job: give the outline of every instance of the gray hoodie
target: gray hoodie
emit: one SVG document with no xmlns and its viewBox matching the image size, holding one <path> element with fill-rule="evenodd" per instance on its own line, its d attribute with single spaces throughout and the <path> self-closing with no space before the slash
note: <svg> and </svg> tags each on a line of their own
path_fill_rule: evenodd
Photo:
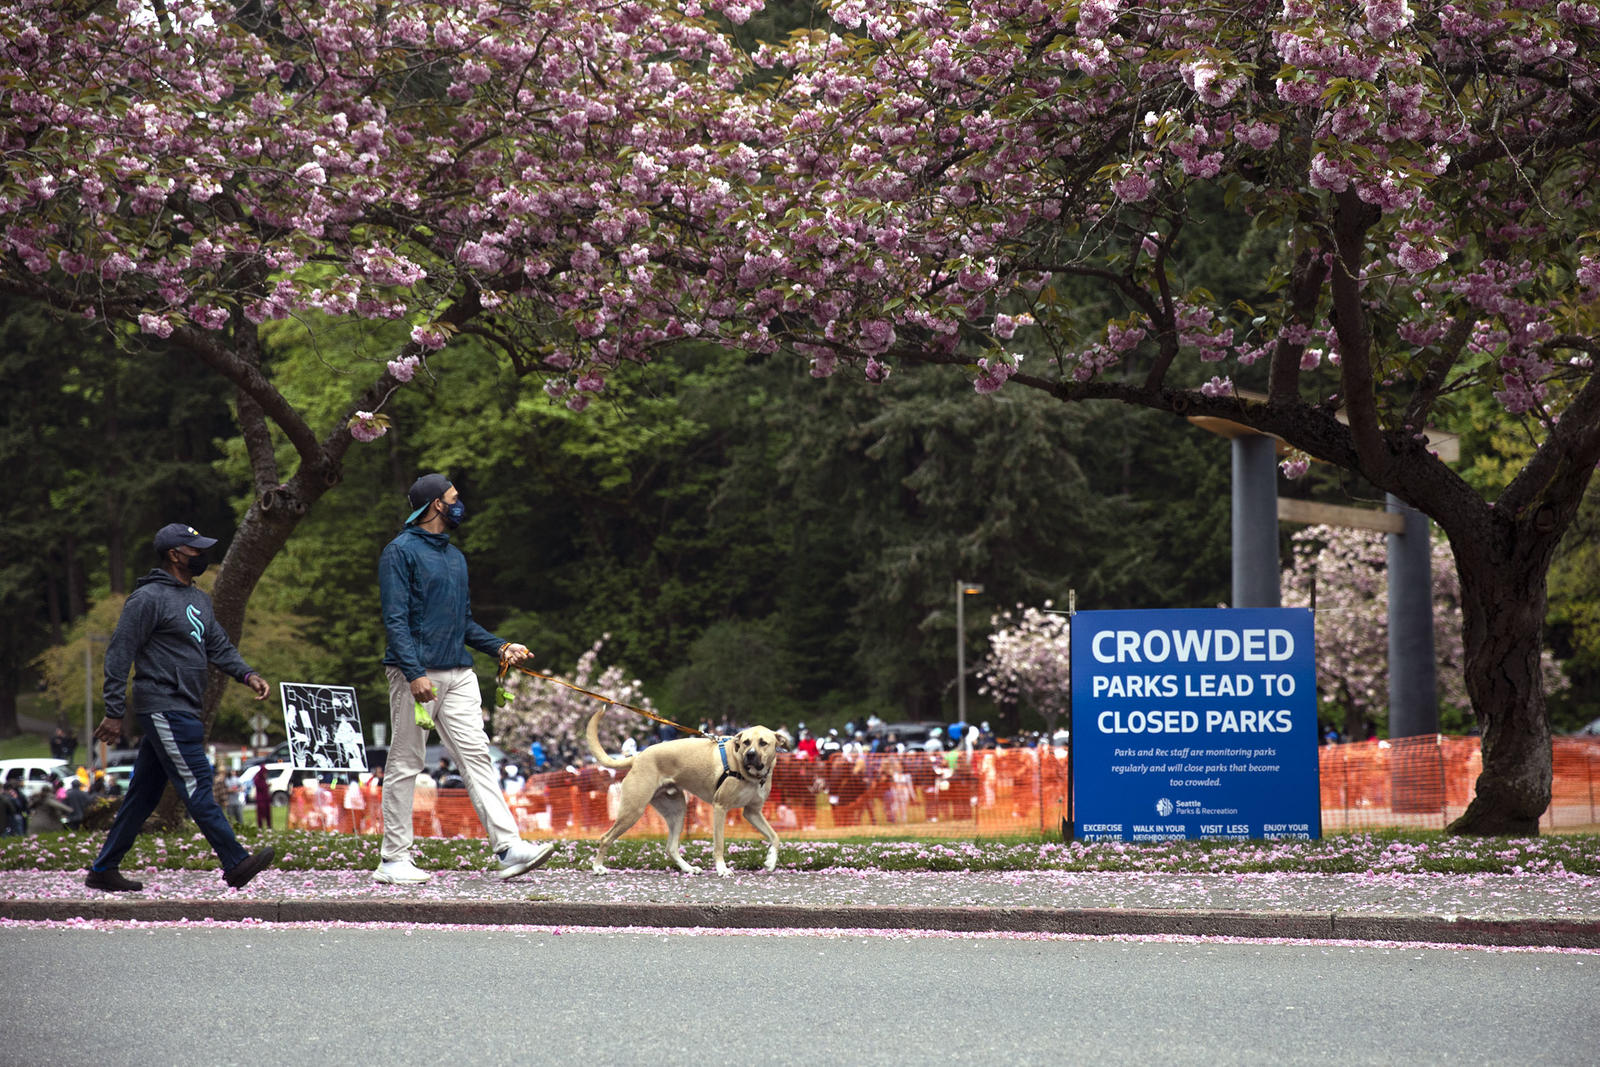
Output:
<svg viewBox="0 0 1600 1067">
<path fill-rule="evenodd" d="M 122 718 L 126 712 L 126 681 L 130 665 L 137 668 L 132 691 L 137 712 L 174 711 L 201 716 L 209 662 L 242 682 L 252 671 L 215 621 L 210 597 L 194 585 L 187 585 L 159 568 L 141 578 L 126 602 L 109 643 L 105 659 L 104 702 L 108 718 Z"/>
</svg>

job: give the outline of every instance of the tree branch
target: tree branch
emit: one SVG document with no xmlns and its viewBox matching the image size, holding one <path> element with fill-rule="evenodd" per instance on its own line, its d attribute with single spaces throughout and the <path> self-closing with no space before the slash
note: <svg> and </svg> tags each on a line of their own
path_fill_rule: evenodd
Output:
<svg viewBox="0 0 1600 1067">
<path fill-rule="evenodd" d="M 192 326 L 179 326 L 172 331 L 171 340 L 189 351 L 259 404 L 263 414 L 282 429 L 303 462 L 315 462 L 319 446 L 313 431 L 294 407 L 262 373 L 258 367 L 251 365 L 221 343 L 221 335 Z"/>
<path fill-rule="evenodd" d="M 1173 228 L 1165 237 L 1156 241 L 1157 251 L 1151 270 L 1155 277 L 1160 297 L 1161 320 L 1152 319 L 1152 325 L 1159 327 L 1160 335 L 1157 357 L 1146 376 L 1145 388 L 1152 391 L 1160 388 L 1172 363 L 1177 357 L 1180 343 L 1176 328 L 1174 301 L 1165 266 L 1171 243 L 1175 242 L 1183 221 L 1180 215 L 1173 220 Z"/>
<path fill-rule="evenodd" d="M 343 417 L 330 430 L 318 446 L 323 476 L 331 481 L 339 478 L 339 466 L 353 441 L 347 427 L 348 420 L 359 410 L 379 411 L 400 383 L 387 369 L 354 400 Z M 480 292 L 476 286 L 469 286 L 459 299 L 435 317 L 435 321 L 458 328 L 481 313 Z M 395 356 L 397 360 L 425 354 L 427 350 L 417 343 L 408 341 Z"/>
<path fill-rule="evenodd" d="M 1377 414 L 1371 344 L 1371 330 L 1361 296 L 1360 270 L 1367 231 L 1377 217 L 1376 209 L 1361 202 L 1352 189 L 1338 194 L 1334 223 L 1335 254 L 1331 275 L 1334 323 L 1340 342 L 1343 395 L 1362 472 L 1379 487 L 1388 488 L 1388 458 Z"/>
<path fill-rule="evenodd" d="M 1323 247 L 1318 241 L 1307 247 L 1300 247 L 1291 271 L 1289 323 L 1299 326 L 1310 327 L 1328 274 Z M 1297 397 L 1301 362 L 1305 345 L 1288 341 L 1280 334 L 1269 364 L 1269 399 L 1274 402 Z"/>
<path fill-rule="evenodd" d="M 1439 344 L 1437 354 L 1420 380 L 1418 389 L 1407 406 L 1403 419 L 1403 426 L 1411 432 L 1418 432 L 1423 429 L 1429 412 L 1443 389 L 1450 370 L 1459 360 L 1466 343 L 1470 338 L 1478 320 L 1476 316 L 1464 311 L 1455 320 Z"/>
<path fill-rule="evenodd" d="M 236 391 L 238 418 L 252 472 L 257 497 L 275 487 L 281 482 L 279 469 L 266 416 L 261 406 L 248 391 L 238 387 Z M 241 319 L 234 329 L 235 348 L 242 360 L 260 370 L 260 346 L 258 329 L 254 323 Z"/>
<path fill-rule="evenodd" d="M 1563 520 L 1554 528 L 1563 530 L 1575 513 L 1584 490 L 1600 460 L 1600 372 L 1591 372 L 1591 376 L 1564 411 L 1547 438 L 1494 504 L 1496 510 L 1516 517 L 1535 505 L 1554 509 L 1548 520 L 1535 518 L 1536 528 L 1548 521 Z"/>
</svg>

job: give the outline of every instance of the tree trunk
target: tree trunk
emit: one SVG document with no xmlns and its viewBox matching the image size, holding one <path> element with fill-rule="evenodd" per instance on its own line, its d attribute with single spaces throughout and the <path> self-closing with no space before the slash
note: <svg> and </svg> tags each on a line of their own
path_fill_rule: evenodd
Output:
<svg viewBox="0 0 1600 1067">
<path fill-rule="evenodd" d="M 117 377 L 113 372 L 107 383 L 108 400 L 103 421 L 106 463 L 103 502 L 105 513 L 107 559 L 110 591 L 115 594 L 125 594 L 127 590 L 127 572 L 122 520 L 123 514 L 119 498 L 121 490 L 122 476 L 117 439 L 119 435 Z"/>
<path fill-rule="evenodd" d="M 66 608 L 65 615 L 68 621 L 87 613 L 87 595 L 85 591 L 81 562 L 79 558 L 78 543 L 74 535 L 68 534 L 63 537 L 63 553 L 66 583 Z"/>
<path fill-rule="evenodd" d="M 54 563 L 57 553 L 52 551 L 45 560 L 44 577 L 46 606 L 52 644 L 61 644 L 63 640 L 63 626 L 64 620 L 60 594 L 60 588 Z"/>
<path fill-rule="evenodd" d="M 1550 553 L 1548 537 L 1528 536 L 1519 539 L 1514 529 L 1506 536 L 1489 538 L 1498 544 L 1485 546 L 1476 539 L 1452 539 L 1461 584 L 1466 685 L 1481 732 L 1483 766 L 1474 797 L 1464 814 L 1448 826 L 1449 833 L 1534 836 L 1551 798 L 1552 753 L 1541 667 L 1542 629 L 1546 608 L 1546 579 Z"/>
<path fill-rule="evenodd" d="M 1366 739 L 1366 727 L 1368 720 L 1366 709 L 1353 698 L 1348 685 L 1342 687 L 1345 716 L 1343 727 L 1343 733 L 1345 741 L 1361 741 Z"/>
<path fill-rule="evenodd" d="M 0 681 L 0 739 L 9 739 L 17 736 L 21 733 L 18 718 L 17 688 L 19 680 L 15 675 Z"/>
</svg>

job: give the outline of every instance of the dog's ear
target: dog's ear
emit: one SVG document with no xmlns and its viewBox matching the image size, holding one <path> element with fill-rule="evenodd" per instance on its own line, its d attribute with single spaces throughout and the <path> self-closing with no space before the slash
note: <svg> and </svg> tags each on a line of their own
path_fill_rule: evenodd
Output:
<svg viewBox="0 0 1600 1067">
<path fill-rule="evenodd" d="M 786 731 L 781 730 L 774 733 L 777 743 L 777 750 L 781 752 L 793 752 L 793 742 L 789 735 Z"/>
</svg>

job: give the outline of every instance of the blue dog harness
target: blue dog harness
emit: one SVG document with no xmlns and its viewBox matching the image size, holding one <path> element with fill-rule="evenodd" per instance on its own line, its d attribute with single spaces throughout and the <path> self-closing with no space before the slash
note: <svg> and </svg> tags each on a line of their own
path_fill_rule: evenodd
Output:
<svg viewBox="0 0 1600 1067">
<path fill-rule="evenodd" d="M 744 779 L 730 764 L 726 752 L 726 744 L 729 738 L 720 737 L 716 739 L 718 752 L 721 759 L 723 770 L 712 791 L 713 797 L 728 778 Z"/>
<path fill-rule="evenodd" d="M 723 770 L 712 791 L 713 796 L 730 777 L 743 781 L 752 781 L 736 770 L 729 760 L 726 753 L 726 745 L 729 739 L 725 737 L 719 737 L 715 739 Z M 759 786 L 764 779 L 752 780 Z"/>
</svg>

